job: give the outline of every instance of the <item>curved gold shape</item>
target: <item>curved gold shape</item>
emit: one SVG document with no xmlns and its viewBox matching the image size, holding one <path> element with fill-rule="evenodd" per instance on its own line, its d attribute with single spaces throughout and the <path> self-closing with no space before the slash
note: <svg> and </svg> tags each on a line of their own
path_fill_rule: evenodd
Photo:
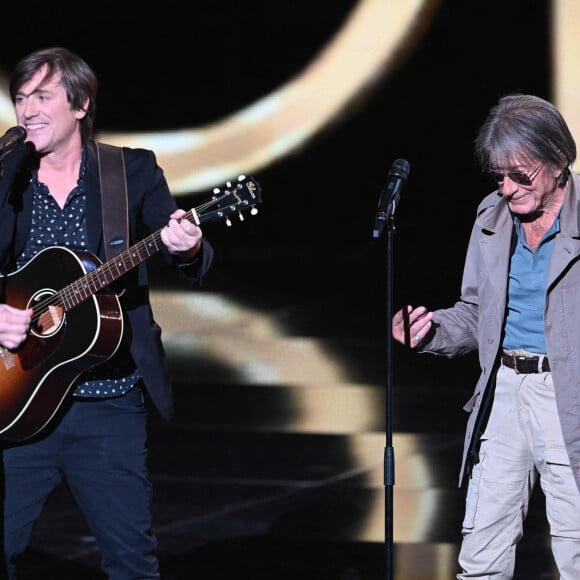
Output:
<svg viewBox="0 0 580 580">
<path fill-rule="evenodd" d="M 252 173 L 304 145 L 306 141 L 339 116 L 353 99 L 362 95 L 369 86 L 398 65 L 402 57 L 418 38 L 439 1 L 433 0 L 360 0 L 342 28 L 305 70 L 285 85 L 243 110 L 205 127 L 146 133 L 100 133 L 97 138 L 107 143 L 154 149 L 164 169 L 172 190 L 176 194 L 203 191 L 242 173 Z M 8 128 L 14 116 L 10 100 L 6 92 L 0 95 L 0 121 Z"/>
<path fill-rule="evenodd" d="M 553 71 L 552 86 L 555 102 L 559 107 L 566 119 L 572 133 L 576 139 L 580 139 L 580 82 L 577 78 L 579 71 L 577 60 L 577 56 L 580 49 L 580 41 L 577 31 L 577 23 L 580 16 L 580 4 L 575 0 L 553 0 L 552 5 L 552 59 Z M 577 171 L 577 162 L 574 167 Z"/>
</svg>

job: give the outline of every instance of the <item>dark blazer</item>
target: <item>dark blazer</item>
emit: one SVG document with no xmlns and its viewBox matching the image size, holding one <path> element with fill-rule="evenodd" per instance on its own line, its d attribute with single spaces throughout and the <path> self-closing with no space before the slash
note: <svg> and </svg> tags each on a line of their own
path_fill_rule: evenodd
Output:
<svg viewBox="0 0 580 580">
<path fill-rule="evenodd" d="M 123 291 L 120 300 L 130 338 L 130 350 L 152 401 L 163 417 L 170 418 L 173 413 L 172 389 L 161 338 L 161 330 L 154 318 L 150 305 L 147 266 L 146 261 L 123 276 L 116 282 Z M 12 150 L 0 160 L 2 171 L 0 179 L 0 272 L 5 275 L 15 270 L 17 258 L 23 250 L 30 230 L 33 190 L 30 184 L 33 160 L 29 144 L 24 144 Z M 123 148 L 128 194 L 129 246 L 167 225 L 170 214 L 178 207 L 176 201 L 171 195 L 162 170 L 158 165 L 154 153 L 150 150 Z M 86 144 L 87 168 L 85 178 L 87 201 L 88 250 L 102 261 L 106 261 L 106 249 L 104 245 L 98 162 L 94 140 Z M 204 238 L 201 252 L 191 264 L 178 265 L 176 259 L 163 249 L 161 253 L 168 266 L 175 268 L 186 284 L 193 286 L 200 284 L 213 259 L 213 250 L 209 242 Z"/>
</svg>

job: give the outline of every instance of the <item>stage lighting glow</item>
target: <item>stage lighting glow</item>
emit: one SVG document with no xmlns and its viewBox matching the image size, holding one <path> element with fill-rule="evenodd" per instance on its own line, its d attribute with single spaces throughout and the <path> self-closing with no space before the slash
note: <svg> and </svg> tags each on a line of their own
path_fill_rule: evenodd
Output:
<svg viewBox="0 0 580 580">
<path fill-rule="evenodd" d="M 327 45 L 299 75 L 249 107 L 207 126 L 149 133 L 101 133 L 96 138 L 109 144 L 149 148 L 156 152 L 174 194 L 182 194 L 203 191 L 240 173 L 251 173 L 296 150 L 342 114 L 354 98 L 362 98 L 367 88 L 399 66 L 401 59 L 418 40 L 439 0 L 359 0 L 343 27 Z M 12 106 L 6 107 L 7 91 L 0 101 L 0 131 L 14 124 Z"/>
</svg>

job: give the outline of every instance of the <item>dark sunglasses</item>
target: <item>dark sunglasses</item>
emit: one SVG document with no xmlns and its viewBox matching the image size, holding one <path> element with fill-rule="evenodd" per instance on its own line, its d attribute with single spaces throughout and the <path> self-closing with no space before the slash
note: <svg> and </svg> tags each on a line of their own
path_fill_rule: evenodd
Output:
<svg viewBox="0 0 580 580">
<path fill-rule="evenodd" d="M 496 183 L 502 183 L 507 175 L 510 179 L 510 180 L 519 185 L 528 186 L 532 185 L 533 181 L 543 164 L 541 162 L 536 168 L 529 173 L 525 173 L 520 171 L 503 172 L 499 172 L 492 169 L 486 171 Z"/>
</svg>

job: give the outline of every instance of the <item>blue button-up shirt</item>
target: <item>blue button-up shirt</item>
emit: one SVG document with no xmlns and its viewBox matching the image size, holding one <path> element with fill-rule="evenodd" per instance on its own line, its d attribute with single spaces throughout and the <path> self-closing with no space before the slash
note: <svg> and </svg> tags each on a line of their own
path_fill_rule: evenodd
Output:
<svg viewBox="0 0 580 580">
<path fill-rule="evenodd" d="M 517 238 L 515 249 L 511 257 L 508 290 L 508 312 L 505 325 L 505 334 L 503 342 L 503 348 L 509 350 L 521 349 L 534 353 L 545 354 L 547 350 L 544 333 L 544 315 L 548 269 L 555 238 L 560 229 L 559 215 L 544 236 L 539 246 L 535 252 L 527 244 L 519 219 L 515 219 Z"/>
</svg>

